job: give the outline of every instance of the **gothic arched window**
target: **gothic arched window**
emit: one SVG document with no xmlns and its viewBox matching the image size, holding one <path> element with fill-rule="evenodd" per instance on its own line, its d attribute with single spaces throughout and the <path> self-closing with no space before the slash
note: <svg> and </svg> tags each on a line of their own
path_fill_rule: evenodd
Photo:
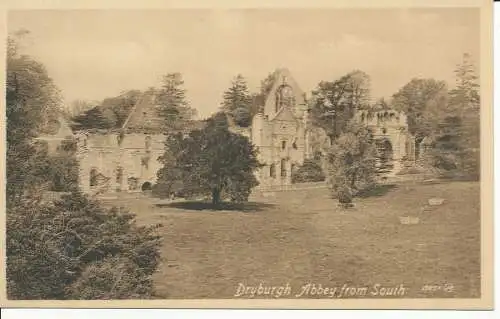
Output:
<svg viewBox="0 0 500 319">
<path fill-rule="evenodd" d="M 284 84 L 278 88 L 276 96 L 276 107 L 275 111 L 277 112 L 283 107 L 292 107 L 294 104 L 294 96 L 292 88 L 288 85 Z"/>
</svg>

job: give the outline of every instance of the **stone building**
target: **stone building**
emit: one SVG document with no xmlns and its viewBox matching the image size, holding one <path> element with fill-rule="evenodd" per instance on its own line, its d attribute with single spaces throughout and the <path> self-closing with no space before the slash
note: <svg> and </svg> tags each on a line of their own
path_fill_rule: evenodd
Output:
<svg viewBox="0 0 500 319">
<path fill-rule="evenodd" d="M 153 93 L 145 93 L 130 112 L 128 117 L 120 129 L 112 130 L 96 130 L 75 132 L 78 148 L 77 156 L 80 164 L 80 187 L 85 193 L 130 192 L 151 190 L 157 179 L 157 171 L 162 167 L 158 159 L 164 152 L 165 136 L 162 132 L 162 123 L 157 114 Z"/>
<path fill-rule="evenodd" d="M 162 124 L 160 119 L 157 115 L 153 93 L 145 93 L 134 107 L 121 128 L 116 130 L 88 131 L 75 132 L 80 166 L 80 186 L 83 192 L 92 193 L 124 191 L 130 192 L 149 190 L 155 184 L 161 164 L 158 159 L 164 152 L 165 137 L 161 130 Z M 269 187 L 290 185 L 292 172 L 308 158 L 312 157 L 315 151 L 314 147 L 320 139 L 324 149 L 328 147 L 329 141 L 322 130 L 310 124 L 306 97 L 287 69 L 278 69 L 274 74 L 272 86 L 258 112 L 254 117 L 250 126 L 245 128 L 237 126 L 230 119 L 230 129 L 234 132 L 247 136 L 257 148 L 259 161 L 265 165 L 256 172 L 261 187 Z M 406 118 L 404 114 L 389 110 L 376 112 L 360 111 L 355 116 L 359 121 L 372 128 L 377 139 L 385 141 L 383 147 L 395 164 L 392 172 L 397 172 L 401 167 L 402 159 L 414 159 L 415 143 L 407 130 Z M 203 123 L 193 121 L 191 126 L 186 128 L 187 132 Z"/>
<path fill-rule="evenodd" d="M 310 151 L 307 134 L 307 106 L 305 95 L 287 69 L 280 69 L 275 72 L 272 86 L 261 107 L 259 112 L 255 115 L 249 128 L 239 128 L 234 125 L 232 130 L 248 137 L 259 151 L 259 161 L 265 165 L 256 173 L 261 187 L 291 185 L 291 177 L 294 167 L 302 164 L 305 158 L 309 157 Z"/>
<path fill-rule="evenodd" d="M 368 111 L 364 110 L 357 112 L 355 116 L 357 120 L 372 130 L 375 139 L 378 143 L 379 151 L 387 154 L 392 163 L 392 169 L 391 174 L 398 173 L 401 169 L 404 161 L 415 161 L 415 149 L 419 146 L 415 144 L 415 139 L 408 131 L 407 118 L 404 113 L 391 110 Z"/>
</svg>

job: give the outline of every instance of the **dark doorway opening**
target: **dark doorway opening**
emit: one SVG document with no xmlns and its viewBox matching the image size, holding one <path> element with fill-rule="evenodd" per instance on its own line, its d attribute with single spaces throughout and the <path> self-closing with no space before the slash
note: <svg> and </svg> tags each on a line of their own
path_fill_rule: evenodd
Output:
<svg viewBox="0 0 500 319">
<path fill-rule="evenodd" d="M 146 182 L 142 184 L 141 190 L 144 191 L 151 191 L 152 189 L 152 184 L 150 182 Z"/>
</svg>

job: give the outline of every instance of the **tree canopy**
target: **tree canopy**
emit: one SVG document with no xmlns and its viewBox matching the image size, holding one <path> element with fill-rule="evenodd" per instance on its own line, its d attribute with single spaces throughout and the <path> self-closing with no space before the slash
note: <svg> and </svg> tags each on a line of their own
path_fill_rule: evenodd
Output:
<svg viewBox="0 0 500 319">
<path fill-rule="evenodd" d="M 313 124 L 324 129 L 332 140 L 339 136 L 347 128 L 347 124 L 354 115 L 356 110 L 360 109 L 367 108 L 369 102 L 370 84 L 370 79 L 368 75 L 362 71 L 355 70 L 334 81 L 321 81 L 312 93 L 311 106 L 310 105 Z"/>
<path fill-rule="evenodd" d="M 163 76 L 161 86 L 158 90 L 155 89 L 151 90 L 155 93 L 156 99 L 156 105 L 158 108 L 158 114 L 162 119 L 164 123 L 164 128 L 168 131 L 175 131 L 182 130 L 184 127 L 186 122 L 192 119 L 196 114 L 196 110 L 190 107 L 186 97 L 186 91 L 183 87 L 184 85 L 184 81 L 181 74 L 176 72 Z"/>
<path fill-rule="evenodd" d="M 402 87 L 399 91 L 394 94 L 392 103 L 395 109 L 403 112 L 407 115 L 409 132 L 413 134 L 419 139 L 430 134 L 437 124 L 438 119 L 445 110 L 447 106 L 448 94 L 447 84 L 443 81 L 439 81 L 434 79 L 419 79 L 415 78 Z"/>
<path fill-rule="evenodd" d="M 242 127 L 247 127 L 251 124 L 252 118 L 254 114 L 252 108 L 253 100 L 248 88 L 245 78 L 239 73 L 233 80 L 230 87 L 224 92 L 223 99 L 221 106 L 221 110 L 232 116 L 236 124 Z"/>
<path fill-rule="evenodd" d="M 229 131 L 226 115 L 221 111 L 208 119 L 204 128 L 200 130 L 194 130 L 187 137 L 180 134 L 168 137 L 166 144 L 166 152 L 159 160 L 165 165 L 158 173 L 158 182 L 160 191 L 166 196 L 174 191 L 180 197 L 211 196 L 213 205 L 217 206 L 223 199 L 227 198 L 233 201 L 246 201 L 252 188 L 258 184 L 253 172 L 261 165 L 257 159 L 257 152 L 252 143 L 245 137 Z"/>
</svg>

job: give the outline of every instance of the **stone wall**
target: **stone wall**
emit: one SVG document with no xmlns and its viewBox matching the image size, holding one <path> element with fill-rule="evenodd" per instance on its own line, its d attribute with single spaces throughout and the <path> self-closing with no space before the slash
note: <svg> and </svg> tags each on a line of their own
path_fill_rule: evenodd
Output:
<svg viewBox="0 0 500 319">
<path fill-rule="evenodd" d="M 158 159 L 164 152 L 164 142 L 165 138 L 162 134 L 151 135 L 136 133 L 120 135 L 119 133 L 97 134 L 81 134 L 78 138 L 78 150 L 77 154 L 80 165 L 80 186 L 83 191 L 88 193 L 103 192 L 130 191 L 140 191 L 142 186 L 147 182 L 153 185 L 156 181 L 156 175 L 158 171 L 162 166 Z M 91 185 L 91 176 L 94 172 L 103 177 L 96 185 Z M 107 180 L 106 184 L 103 180 Z"/>
</svg>

